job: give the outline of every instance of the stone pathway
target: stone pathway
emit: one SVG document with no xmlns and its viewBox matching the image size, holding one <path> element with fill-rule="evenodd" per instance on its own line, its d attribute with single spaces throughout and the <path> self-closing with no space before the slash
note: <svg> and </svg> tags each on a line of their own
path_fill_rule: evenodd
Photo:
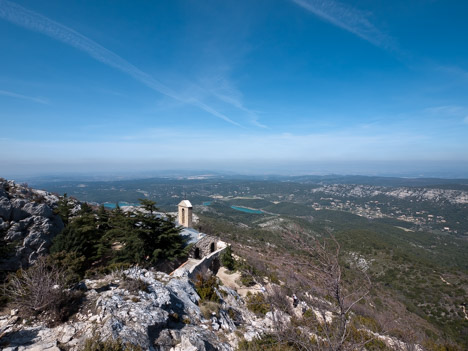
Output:
<svg viewBox="0 0 468 351">
<path fill-rule="evenodd" d="M 249 291 L 253 294 L 260 292 L 262 292 L 260 284 L 257 284 L 252 287 L 248 287 L 241 285 L 240 280 L 241 275 L 240 272 L 228 273 L 228 271 L 225 267 L 221 267 L 218 271 L 217 276 L 225 286 L 237 291 L 238 294 L 245 297 Z"/>
<path fill-rule="evenodd" d="M 170 275 L 174 277 L 178 277 L 183 276 L 185 272 L 188 272 L 195 266 L 202 261 L 198 259 L 189 258 L 185 263 L 180 266 L 170 274 Z"/>
</svg>

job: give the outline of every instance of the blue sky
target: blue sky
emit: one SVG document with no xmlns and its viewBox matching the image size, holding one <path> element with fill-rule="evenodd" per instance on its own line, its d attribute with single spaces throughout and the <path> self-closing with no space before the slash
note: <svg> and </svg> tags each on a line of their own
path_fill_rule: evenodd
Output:
<svg viewBox="0 0 468 351">
<path fill-rule="evenodd" d="M 203 169 L 277 173 L 339 173 L 468 176 L 468 21 L 468 2 L 443 0 L 386 1 L 382 0 L 338 1 L 314 0 L 202 1 L 198 0 L 146 1 L 0 1 L 0 176 L 66 172 L 110 172 L 171 169 Z"/>
</svg>

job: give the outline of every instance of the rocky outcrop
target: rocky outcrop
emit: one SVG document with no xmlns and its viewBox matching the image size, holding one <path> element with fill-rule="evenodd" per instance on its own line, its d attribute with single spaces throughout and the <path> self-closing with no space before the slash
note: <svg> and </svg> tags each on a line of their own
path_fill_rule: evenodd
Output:
<svg viewBox="0 0 468 351">
<path fill-rule="evenodd" d="M 81 349 L 86 339 L 97 336 L 104 340 L 109 338 L 118 339 L 122 342 L 140 346 L 143 350 L 166 351 L 209 351 L 216 350 L 229 351 L 234 349 L 238 338 L 242 333 L 237 332 L 241 322 L 246 334 L 253 336 L 261 332 L 261 323 L 252 321 L 256 318 L 245 308 L 244 303 L 236 292 L 226 287 L 220 287 L 220 308 L 218 313 L 213 313 L 209 319 L 205 318 L 199 307 L 199 297 L 192 284 L 187 277 L 174 278 L 160 272 L 154 272 L 134 267 L 124 272 L 115 273 L 98 280 L 85 280 L 82 285 L 86 285 L 84 302 L 80 310 L 66 323 L 51 329 L 40 323 L 24 326 L 17 318 L 10 316 L 0 317 L 0 329 L 4 334 L 0 345 L 4 350 L 19 351 L 68 349 L 72 351 Z"/>
<path fill-rule="evenodd" d="M 52 194 L 38 190 L 34 190 L 24 185 L 19 185 L 12 181 L 7 181 L 0 178 L 0 239 L 3 245 L 12 245 L 10 254 L 0 261 L 0 270 L 8 270 L 12 271 L 22 267 L 26 267 L 32 264 L 41 255 L 46 254 L 52 243 L 52 239 L 63 230 L 64 225 L 60 217 L 54 214 L 53 210 L 57 205 L 59 198 Z"/>
</svg>

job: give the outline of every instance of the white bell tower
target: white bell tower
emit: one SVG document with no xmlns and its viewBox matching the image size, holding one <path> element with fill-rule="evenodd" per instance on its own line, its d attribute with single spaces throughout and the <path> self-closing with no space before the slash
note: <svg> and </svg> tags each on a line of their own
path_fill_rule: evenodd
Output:
<svg viewBox="0 0 468 351">
<path fill-rule="evenodd" d="M 192 204 L 187 200 L 182 200 L 178 205 L 178 219 L 179 225 L 183 226 L 184 227 L 191 227 L 192 225 Z"/>
</svg>

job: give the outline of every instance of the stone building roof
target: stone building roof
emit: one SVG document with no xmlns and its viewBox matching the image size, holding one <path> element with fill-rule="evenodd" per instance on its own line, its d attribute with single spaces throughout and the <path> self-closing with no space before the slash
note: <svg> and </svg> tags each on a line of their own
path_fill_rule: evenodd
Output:
<svg viewBox="0 0 468 351">
<path fill-rule="evenodd" d="M 180 234 L 187 240 L 186 244 L 193 244 L 197 242 L 206 235 L 197 231 L 196 229 L 190 228 L 183 228 Z"/>
<path fill-rule="evenodd" d="M 191 208 L 192 206 L 191 202 L 188 200 L 183 200 L 177 205 L 180 206 L 187 207 Z"/>
</svg>

